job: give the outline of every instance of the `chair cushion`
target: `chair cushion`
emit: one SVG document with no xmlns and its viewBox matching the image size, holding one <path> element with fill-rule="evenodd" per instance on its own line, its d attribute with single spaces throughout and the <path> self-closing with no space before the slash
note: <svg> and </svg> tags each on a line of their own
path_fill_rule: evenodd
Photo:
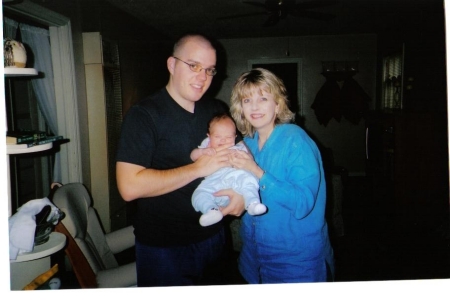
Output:
<svg viewBox="0 0 450 300">
<path fill-rule="evenodd" d="M 95 273 L 101 270 L 117 267 L 118 264 L 113 254 L 107 245 L 104 233 L 95 211 L 91 206 L 91 198 L 85 187 L 80 183 L 69 183 L 57 189 L 53 197 L 54 204 L 65 213 L 65 217 L 62 222 L 74 239 L 82 251 Z"/>
<path fill-rule="evenodd" d="M 62 221 L 67 229 L 74 238 L 84 239 L 87 231 L 88 209 L 91 204 L 91 199 L 85 187 L 79 183 L 69 183 L 57 189 L 53 197 L 53 202 L 58 208 L 64 212 L 66 216 Z"/>
<path fill-rule="evenodd" d="M 115 257 L 113 251 L 120 251 L 124 249 L 127 244 L 130 247 L 134 245 L 134 236 L 132 227 L 125 228 L 116 232 L 109 233 L 107 239 L 96 212 L 91 205 L 91 199 L 89 194 L 85 187 L 80 183 L 72 183 L 61 186 L 57 189 L 53 196 L 53 203 L 67 215 L 61 221 L 72 236 L 91 267 L 96 276 L 99 287 L 121 287 L 136 286 L 137 281 L 135 263 L 119 266 Z M 108 241 L 113 246 L 111 250 Z"/>
<path fill-rule="evenodd" d="M 101 288 L 127 287 L 137 286 L 136 263 L 134 262 L 119 267 L 101 271 L 97 273 L 97 277 L 98 287 Z"/>
</svg>

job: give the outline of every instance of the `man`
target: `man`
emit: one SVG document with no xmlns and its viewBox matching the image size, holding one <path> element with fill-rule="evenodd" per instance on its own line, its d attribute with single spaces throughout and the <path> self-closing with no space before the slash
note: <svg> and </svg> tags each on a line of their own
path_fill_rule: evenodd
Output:
<svg viewBox="0 0 450 300">
<path fill-rule="evenodd" d="M 170 75 L 168 84 L 162 89 L 131 108 L 124 119 L 117 157 L 116 170 L 118 189 L 124 201 L 137 201 L 137 210 L 135 219 L 136 255 L 138 286 L 170 286 L 193 285 L 198 282 L 205 267 L 216 260 L 221 254 L 225 240 L 222 222 L 206 227 L 201 227 L 198 221 L 200 214 L 194 211 L 190 197 L 202 178 L 226 166 L 231 166 L 227 158 L 231 150 L 221 149 L 213 156 L 203 156 L 193 163 L 190 158 L 190 152 L 199 145 L 206 135 L 208 122 L 216 113 L 225 110 L 219 101 L 202 97 L 209 87 L 216 72 L 216 51 L 211 41 L 198 33 L 184 36 L 175 43 L 172 56 L 167 59 L 167 65 Z M 222 210 L 223 215 L 229 214 L 239 216 L 244 210 L 243 197 L 230 189 L 217 192 L 218 196 L 222 195 L 230 197 L 230 204 Z"/>
</svg>

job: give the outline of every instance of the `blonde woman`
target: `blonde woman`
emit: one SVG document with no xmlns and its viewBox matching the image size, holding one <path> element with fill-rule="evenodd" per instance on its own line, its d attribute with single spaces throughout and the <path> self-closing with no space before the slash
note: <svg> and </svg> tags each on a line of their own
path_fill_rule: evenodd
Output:
<svg viewBox="0 0 450 300">
<path fill-rule="evenodd" d="M 289 109 L 285 86 L 279 78 L 268 70 L 258 68 L 242 74 L 233 87 L 231 98 L 231 113 L 252 155 L 232 157 L 230 161 L 234 167 L 248 170 L 259 178 L 261 202 L 267 206 L 267 213 L 257 217 L 247 214 L 243 214 L 240 232 L 244 244 L 239 259 L 239 269 L 245 280 L 250 283 L 283 283 L 332 281 L 334 276 L 334 264 L 333 251 L 329 241 L 328 228 L 325 220 L 326 188 L 321 156 L 317 146 L 304 130 L 291 123 L 294 115 Z"/>
</svg>

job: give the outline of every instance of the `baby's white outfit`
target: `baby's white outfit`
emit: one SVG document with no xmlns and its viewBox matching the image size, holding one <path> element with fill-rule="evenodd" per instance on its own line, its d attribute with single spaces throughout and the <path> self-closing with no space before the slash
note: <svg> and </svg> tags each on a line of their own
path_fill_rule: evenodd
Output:
<svg viewBox="0 0 450 300">
<path fill-rule="evenodd" d="M 218 191 L 230 188 L 244 197 L 245 204 L 245 208 L 250 215 L 259 215 L 265 213 L 267 209 L 265 205 L 261 204 L 259 196 L 259 181 L 257 177 L 250 172 L 245 170 L 237 169 L 230 167 L 225 167 L 208 176 L 201 182 L 192 195 L 192 204 L 195 210 L 199 211 L 203 214 L 200 219 L 201 226 L 209 226 L 221 220 L 223 216 L 219 209 L 220 205 L 222 207 L 229 205 L 229 200 L 227 196 L 216 197 L 212 194 Z M 243 143 L 239 143 L 229 148 L 249 152 Z M 209 138 L 206 138 L 198 148 L 207 148 L 209 144 Z"/>
</svg>

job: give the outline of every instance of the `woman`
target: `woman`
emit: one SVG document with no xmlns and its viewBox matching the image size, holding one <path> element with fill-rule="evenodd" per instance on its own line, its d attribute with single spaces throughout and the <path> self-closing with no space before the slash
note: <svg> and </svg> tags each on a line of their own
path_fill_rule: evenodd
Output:
<svg viewBox="0 0 450 300">
<path fill-rule="evenodd" d="M 261 201 L 269 208 L 266 214 L 259 216 L 243 215 L 240 232 L 243 244 L 239 260 L 239 269 L 245 280 L 251 283 L 283 283 L 332 281 L 334 276 L 334 266 L 333 251 L 330 244 L 325 216 L 326 196 L 326 185 L 320 152 L 311 138 L 298 126 L 290 123 L 295 115 L 289 110 L 285 86 L 281 80 L 272 73 L 264 69 L 258 68 L 242 74 L 234 85 L 231 97 L 231 112 L 239 130 L 244 136 L 244 141 L 254 157 L 241 153 L 230 158 L 231 163 L 235 168 L 246 169 L 254 173 L 260 180 L 260 191 Z"/>
</svg>

